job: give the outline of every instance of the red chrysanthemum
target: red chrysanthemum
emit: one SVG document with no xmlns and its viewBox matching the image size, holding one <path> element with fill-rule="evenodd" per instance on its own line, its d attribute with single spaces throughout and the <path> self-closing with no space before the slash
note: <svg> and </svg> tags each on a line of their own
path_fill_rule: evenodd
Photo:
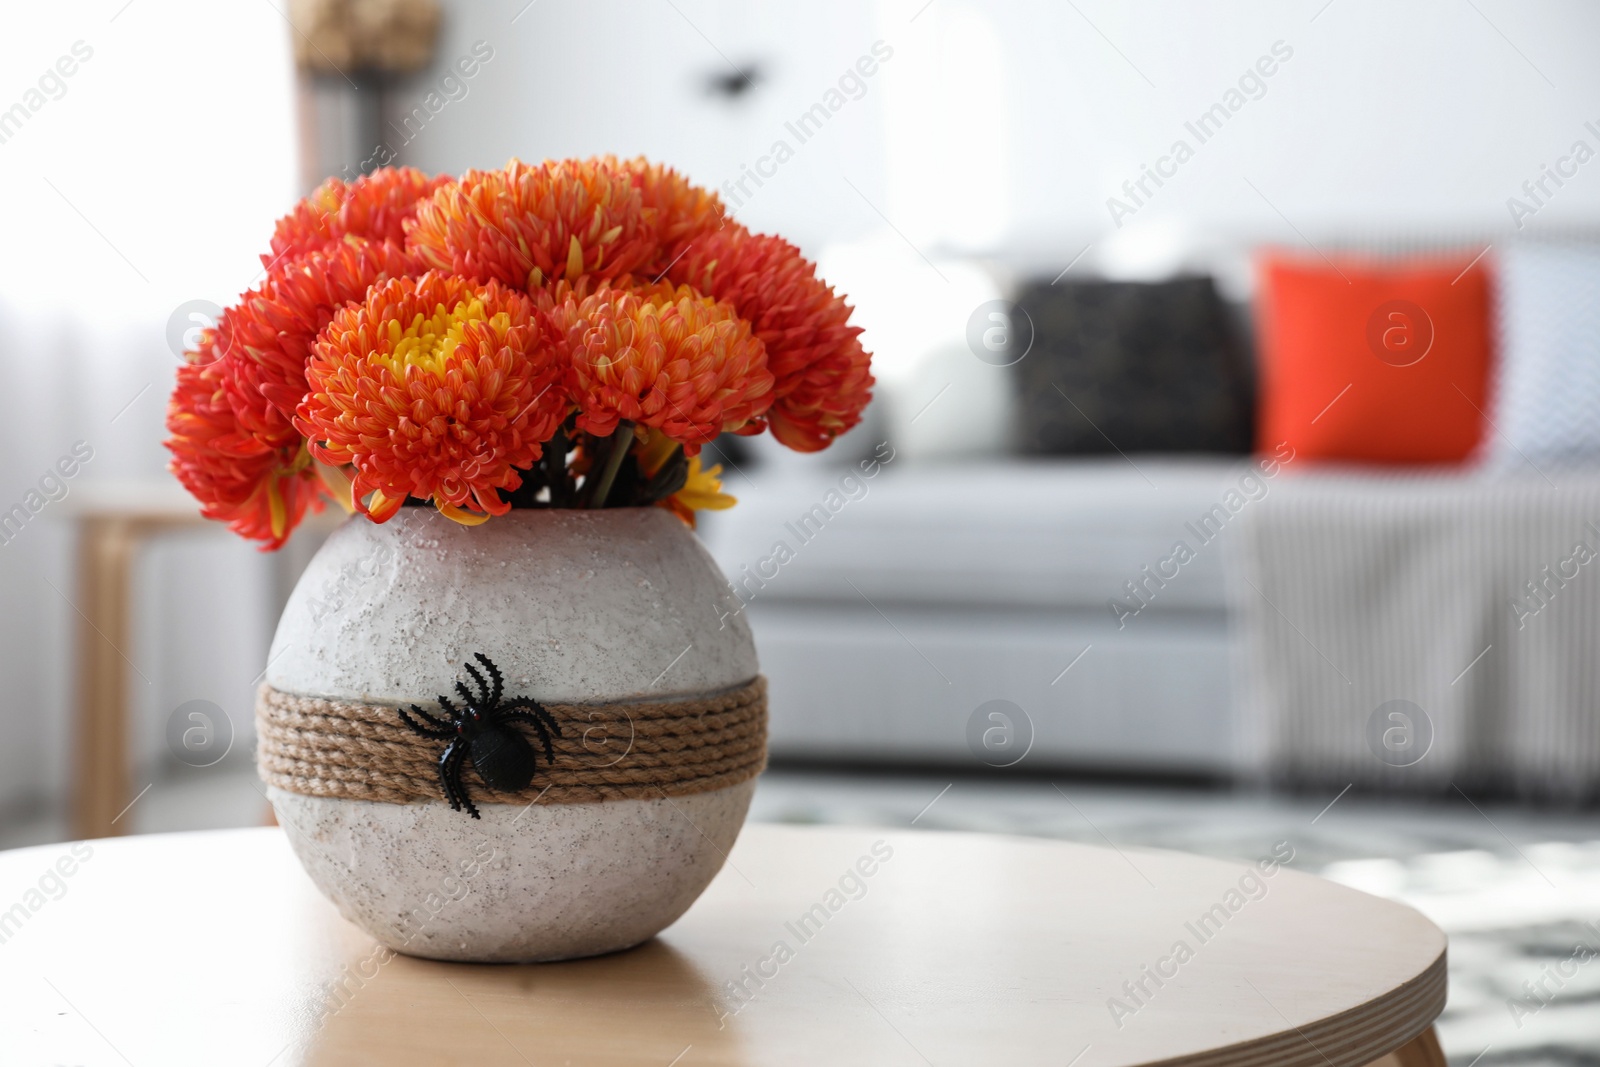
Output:
<svg viewBox="0 0 1600 1067">
<path fill-rule="evenodd" d="M 772 399 L 773 381 L 761 342 L 730 305 L 712 299 L 687 286 L 662 285 L 631 290 L 602 289 L 582 299 L 562 287 L 550 296 L 551 315 L 571 354 L 574 399 L 579 409 L 577 428 L 602 437 L 613 433 L 621 419 L 656 428 L 683 445 L 691 456 L 720 433 L 755 426 Z"/>
<path fill-rule="evenodd" d="M 860 328 L 847 324 L 852 308 L 817 276 L 814 266 L 794 246 L 778 237 L 753 235 L 742 226 L 733 223 L 694 242 L 669 272 L 670 280 L 691 285 L 733 306 L 765 344 L 768 365 L 775 378 L 774 400 L 768 415 L 774 436 L 796 451 L 818 451 L 858 423 L 871 394 L 870 356 L 859 343 Z"/>
<path fill-rule="evenodd" d="M 190 362 L 180 366 L 165 425 L 172 436 L 165 442 L 173 457 L 169 468 L 201 504 L 204 517 L 225 522 L 239 535 L 264 542 L 263 549 L 279 548 L 310 507 L 321 511 L 320 484 L 297 430 L 262 397 L 260 366 L 236 353 L 223 351 L 215 331 L 206 331 Z"/>
<path fill-rule="evenodd" d="M 260 257 L 269 270 L 280 263 L 322 249 L 348 236 L 404 244 L 404 224 L 415 215 L 417 204 L 453 180 L 447 176 L 431 177 L 412 167 L 382 168 L 348 183 L 335 178 L 326 181 L 276 223 L 270 253 Z"/>
<path fill-rule="evenodd" d="M 626 175 L 641 194 L 642 205 L 655 242 L 655 255 L 639 271 L 652 279 L 662 273 L 695 241 L 722 228 L 727 222 L 727 210 L 716 193 L 692 183 L 672 168 L 651 162 L 643 156 L 623 161 L 608 155 L 596 161 L 601 165 Z"/>
<path fill-rule="evenodd" d="M 532 166 L 513 160 L 503 171 L 470 171 L 457 182 L 441 188 L 419 206 L 407 243 L 428 267 L 531 291 L 561 279 L 574 283 L 587 274 L 602 282 L 636 269 L 653 257 L 654 243 L 639 191 L 625 174 L 594 162 L 570 160 Z"/>
<path fill-rule="evenodd" d="M 286 421 L 291 420 L 308 391 L 306 368 L 313 342 L 339 309 L 351 302 L 363 300 L 374 283 L 421 272 L 415 260 L 397 243 L 347 237 L 335 244 L 286 261 L 271 270 L 261 286 L 245 294 L 230 315 L 229 351 L 247 356 L 260 366 L 263 393 Z"/>
<path fill-rule="evenodd" d="M 308 372 L 310 393 L 300 407 L 297 421 L 317 459 L 335 466 L 354 465 L 353 491 L 358 507 L 376 521 L 386 521 L 409 496 L 433 500 L 442 512 L 459 521 L 474 522 L 510 509 L 497 490 L 513 490 L 522 484 L 517 470 L 531 467 L 568 411 L 567 362 L 549 322 L 528 297 L 491 282 L 481 287 L 464 278 L 430 272 L 417 279 L 399 278 L 374 287 L 363 303 L 340 310 L 316 344 Z"/>
</svg>

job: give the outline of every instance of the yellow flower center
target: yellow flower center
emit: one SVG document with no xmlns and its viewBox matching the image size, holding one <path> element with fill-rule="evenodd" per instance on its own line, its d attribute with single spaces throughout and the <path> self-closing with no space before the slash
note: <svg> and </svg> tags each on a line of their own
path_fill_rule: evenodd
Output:
<svg viewBox="0 0 1600 1067">
<path fill-rule="evenodd" d="M 504 338 L 510 327 L 510 315 L 504 311 L 488 317 L 481 299 L 474 298 L 459 302 L 452 310 L 438 304 L 430 317 L 418 312 L 409 325 L 403 328 L 399 320 L 387 322 L 389 351 L 376 356 L 400 382 L 405 380 L 407 367 L 415 366 L 442 379 L 445 375 L 450 359 L 464 340 L 468 324 L 486 321 L 498 338 Z"/>
</svg>

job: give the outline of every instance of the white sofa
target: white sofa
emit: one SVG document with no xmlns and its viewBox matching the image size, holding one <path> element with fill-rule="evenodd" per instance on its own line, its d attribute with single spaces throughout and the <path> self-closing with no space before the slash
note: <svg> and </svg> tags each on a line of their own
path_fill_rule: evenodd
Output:
<svg viewBox="0 0 1600 1067">
<path fill-rule="evenodd" d="M 713 516 L 703 535 L 746 606 L 771 689 L 771 748 L 775 758 L 991 766 L 1258 779 L 1303 787 L 1363 786 L 1451 792 L 1455 784 L 1567 800 L 1600 797 L 1600 685 L 1591 654 L 1600 626 L 1600 590 L 1587 563 L 1600 557 L 1600 476 L 1587 469 L 1553 470 L 1554 485 L 1535 472 L 1367 470 L 1322 466 L 1264 475 L 1256 458 L 1111 457 L 1050 460 L 994 459 L 962 463 L 894 458 L 874 471 L 807 467 L 752 472 L 738 508 Z M 990 749 L 991 730 L 1016 731 L 1021 743 Z"/>
<path fill-rule="evenodd" d="M 968 731 L 976 710 L 993 699 L 1019 706 L 1033 732 L 1025 766 L 1228 775 L 1237 765 L 1224 559 L 1228 531 L 1203 546 L 1188 528 L 1213 510 L 1250 466 L 1247 457 L 944 461 L 893 457 L 870 477 L 843 467 L 800 467 L 729 478 L 740 506 L 706 517 L 703 539 L 747 603 L 764 671 L 771 680 L 771 749 L 776 758 L 981 765 Z M 1180 538 L 1198 549 L 1171 580 L 1152 573 Z M 1112 611 L 1113 598 L 1138 608 L 1125 583 L 1141 583 L 1147 607 Z"/>
</svg>

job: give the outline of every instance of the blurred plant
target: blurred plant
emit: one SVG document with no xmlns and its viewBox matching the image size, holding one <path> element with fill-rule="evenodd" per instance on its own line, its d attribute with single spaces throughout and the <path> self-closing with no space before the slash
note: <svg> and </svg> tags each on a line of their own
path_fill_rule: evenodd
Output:
<svg viewBox="0 0 1600 1067">
<path fill-rule="evenodd" d="M 408 74 L 426 66 L 432 56 L 440 19 L 439 0 L 290 0 L 290 20 L 295 28 L 296 62 L 302 69 L 323 74 L 365 73 Z"/>
</svg>

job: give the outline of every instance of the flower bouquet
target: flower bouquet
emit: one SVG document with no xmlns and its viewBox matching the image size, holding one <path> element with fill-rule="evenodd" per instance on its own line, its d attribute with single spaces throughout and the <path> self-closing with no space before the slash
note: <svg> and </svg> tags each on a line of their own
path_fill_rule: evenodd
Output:
<svg viewBox="0 0 1600 1067">
<path fill-rule="evenodd" d="M 516 508 L 593 508 L 659 504 L 692 523 L 694 510 L 731 505 L 698 452 L 721 433 L 756 435 L 769 427 L 780 442 L 799 451 L 819 451 L 859 421 L 873 381 L 848 305 L 825 285 L 795 247 L 779 237 L 755 234 L 728 218 L 718 197 L 657 163 L 609 159 L 550 162 L 434 179 L 408 168 L 380 170 L 349 183 L 331 179 L 277 222 L 261 283 L 224 312 L 180 368 L 168 419 L 173 471 L 211 517 L 270 549 L 280 547 L 309 508 L 320 509 L 323 496 L 381 523 L 406 504 L 431 505 L 456 522 L 475 525 Z"/>
<path fill-rule="evenodd" d="M 723 434 L 771 433 L 794 450 L 819 451 L 859 422 L 874 380 L 850 310 L 791 244 L 731 221 L 717 197 L 659 164 L 606 158 L 523 164 L 448 179 L 397 168 L 325 184 L 276 223 L 263 281 L 222 314 L 180 366 L 167 420 L 173 471 L 209 516 L 268 549 L 280 548 L 306 513 L 331 500 L 352 514 L 315 555 L 283 611 L 257 706 L 259 769 L 298 857 L 340 910 L 393 950 L 456 960 L 539 960 L 611 951 L 646 939 L 682 914 L 714 875 L 740 826 L 765 755 L 765 688 L 748 628 L 727 584 L 690 530 L 698 510 L 732 505 L 700 451 Z M 441 879 L 479 878 L 485 891 L 441 898 Z"/>
</svg>

